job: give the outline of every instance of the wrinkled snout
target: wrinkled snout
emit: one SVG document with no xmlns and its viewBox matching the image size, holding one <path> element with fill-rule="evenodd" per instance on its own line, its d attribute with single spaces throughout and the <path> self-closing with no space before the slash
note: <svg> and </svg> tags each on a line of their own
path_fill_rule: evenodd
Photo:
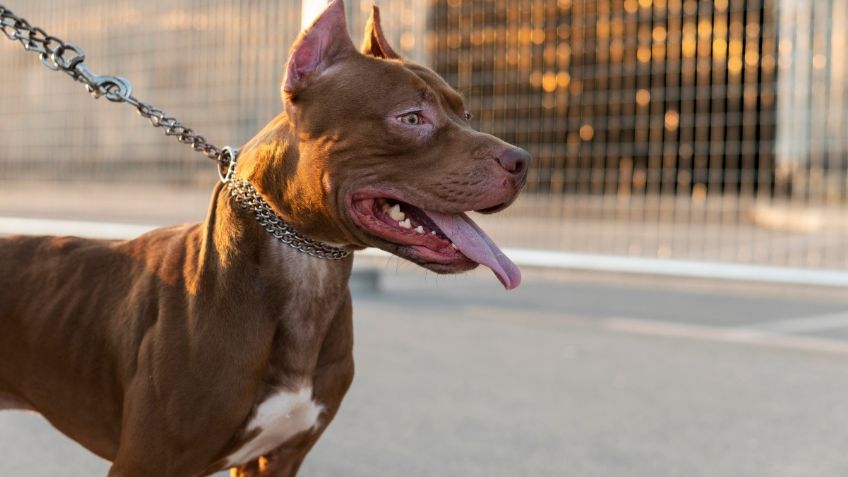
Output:
<svg viewBox="0 0 848 477">
<path fill-rule="evenodd" d="M 513 203 L 526 183 L 531 157 L 527 151 L 518 147 L 507 145 L 500 153 L 491 157 L 497 165 L 491 164 L 491 170 L 497 173 L 491 177 L 494 183 L 490 182 L 486 194 L 489 202 L 497 205 L 475 209 L 476 212 L 487 214 L 499 212 Z"/>
<path fill-rule="evenodd" d="M 523 149 L 516 147 L 510 147 L 498 156 L 497 160 L 500 165 L 511 177 L 515 185 L 519 188 L 523 186 L 526 180 L 527 172 L 531 159 L 530 154 Z"/>
</svg>

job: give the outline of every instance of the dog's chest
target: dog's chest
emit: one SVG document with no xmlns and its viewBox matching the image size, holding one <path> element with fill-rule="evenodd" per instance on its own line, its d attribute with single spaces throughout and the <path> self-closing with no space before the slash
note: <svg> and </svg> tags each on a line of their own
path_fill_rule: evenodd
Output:
<svg viewBox="0 0 848 477">
<path fill-rule="evenodd" d="M 254 416 L 245 428 L 246 435 L 250 437 L 246 443 L 227 457 L 227 467 L 244 464 L 272 450 L 301 432 L 310 431 L 318 427 L 322 406 L 313 400 L 311 387 L 305 387 L 295 391 L 288 391 L 282 390 L 270 395 L 258 407 Z"/>
<path fill-rule="evenodd" d="M 313 394 L 311 369 L 303 364 L 312 360 L 320 351 L 327 325 L 337 310 L 341 292 L 345 289 L 345 280 L 332 262 L 308 256 L 274 241 L 269 251 L 270 265 L 278 270 L 285 270 L 285 275 L 276 285 L 285 288 L 288 299 L 278 311 L 281 340 L 276 345 L 280 348 L 274 353 L 284 353 L 276 358 L 282 358 L 288 369 L 302 369 L 293 375 L 270 375 L 269 379 L 290 384 L 285 387 L 276 389 L 259 400 L 251 417 L 240 433 L 245 437 L 244 443 L 226 458 L 226 465 L 230 467 L 244 464 L 273 450 L 303 432 L 311 432 L 320 427 L 323 406 Z"/>
<path fill-rule="evenodd" d="M 292 320 L 296 321 L 305 314 L 318 315 L 319 318 L 331 312 L 339 298 L 340 293 L 346 285 L 342 276 L 342 272 L 334 261 L 309 256 L 278 242 L 274 241 L 271 245 L 269 256 L 276 269 L 285 271 L 284 276 L 278 285 L 286 290 L 287 300 L 282 309 L 280 318 L 288 321 Z"/>
</svg>

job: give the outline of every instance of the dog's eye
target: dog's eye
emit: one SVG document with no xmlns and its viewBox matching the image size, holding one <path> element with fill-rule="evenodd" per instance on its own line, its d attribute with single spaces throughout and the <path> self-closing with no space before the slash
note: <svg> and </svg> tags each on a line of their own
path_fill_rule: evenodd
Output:
<svg viewBox="0 0 848 477">
<path fill-rule="evenodd" d="M 464 114 L 464 118 L 466 121 L 470 121 L 473 117 L 472 113 L 471 113 L 467 111 Z"/>
<path fill-rule="evenodd" d="M 414 126 L 418 125 L 422 123 L 422 119 L 419 113 L 415 112 L 411 112 L 403 115 L 398 118 L 404 125 Z"/>
</svg>

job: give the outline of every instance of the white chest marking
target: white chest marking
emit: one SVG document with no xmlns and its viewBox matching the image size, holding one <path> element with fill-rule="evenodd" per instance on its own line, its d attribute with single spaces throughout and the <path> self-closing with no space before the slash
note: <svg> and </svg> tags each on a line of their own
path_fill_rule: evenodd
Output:
<svg viewBox="0 0 848 477">
<path fill-rule="evenodd" d="M 250 432 L 259 429 L 259 433 L 232 454 L 227 457 L 227 467 L 244 464 L 272 450 L 300 432 L 310 430 L 317 426 L 323 407 L 312 400 L 312 389 L 308 387 L 295 392 L 280 391 L 268 397 L 258 408 L 255 415 L 246 427 L 246 431 Z"/>
</svg>

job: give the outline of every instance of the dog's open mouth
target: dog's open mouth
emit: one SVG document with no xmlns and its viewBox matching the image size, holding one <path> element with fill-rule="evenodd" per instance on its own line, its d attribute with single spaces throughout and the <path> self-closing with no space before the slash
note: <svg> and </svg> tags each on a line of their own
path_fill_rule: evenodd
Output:
<svg viewBox="0 0 848 477">
<path fill-rule="evenodd" d="M 479 264 L 489 267 L 508 290 L 518 286 L 521 280 L 520 270 L 499 248 L 485 232 L 464 213 L 448 214 L 422 209 L 401 201 L 388 198 L 369 198 L 354 199 L 352 206 L 353 217 L 359 226 L 374 236 L 394 246 L 390 251 L 436 271 L 453 272 L 468 270 Z"/>
</svg>

